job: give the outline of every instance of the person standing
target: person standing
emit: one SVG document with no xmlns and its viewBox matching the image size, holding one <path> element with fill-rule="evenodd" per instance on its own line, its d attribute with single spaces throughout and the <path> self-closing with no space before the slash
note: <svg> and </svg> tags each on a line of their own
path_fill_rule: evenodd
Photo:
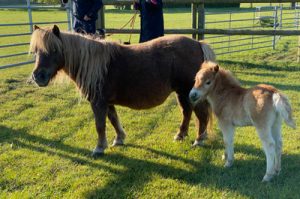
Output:
<svg viewBox="0 0 300 199">
<path fill-rule="evenodd" d="M 96 21 L 98 17 L 98 12 L 103 6 L 103 4 L 102 0 L 74 0 L 72 1 L 73 13 L 73 27 L 74 31 L 80 33 L 95 34 L 96 30 Z M 69 1 L 67 0 L 62 0 L 63 3 L 67 3 Z"/>
<path fill-rule="evenodd" d="M 136 10 L 140 10 L 141 18 L 141 26 L 140 39 L 140 43 L 145 42 L 164 35 L 164 30 L 163 9 L 163 5 L 162 0 L 139 0 L 139 2 L 135 2 L 134 7 Z"/>
</svg>

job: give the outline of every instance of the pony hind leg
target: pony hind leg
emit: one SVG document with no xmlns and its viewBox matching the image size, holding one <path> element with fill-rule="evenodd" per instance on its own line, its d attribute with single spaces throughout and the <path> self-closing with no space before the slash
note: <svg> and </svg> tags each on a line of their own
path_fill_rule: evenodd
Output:
<svg viewBox="0 0 300 199">
<path fill-rule="evenodd" d="M 272 126 L 272 135 L 275 142 L 275 171 L 278 176 L 281 170 L 281 164 L 282 146 L 282 142 L 281 127 L 282 121 L 281 116 L 277 115 L 276 119 Z"/>
<path fill-rule="evenodd" d="M 193 145 L 194 146 L 202 146 L 204 143 L 205 138 L 206 140 L 207 134 L 207 128 L 210 117 L 210 113 L 211 114 L 209 110 L 210 106 L 208 102 L 206 101 L 202 101 L 204 102 L 199 102 L 194 108 L 194 112 L 196 116 L 196 125 L 198 130 L 196 139 Z"/>
<path fill-rule="evenodd" d="M 228 167 L 227 168 L 232 166 L 234 161 L 234 133 L 235 129 L 233 125 L 221 122 L 219 122 L 219 125 L 223 135 L 223 139 L 225 147 L 225 152 L 223 156 L 222 157 L 223 160 L 225 160 L 225 164 L 224 167 Z"/>
<path fill-rule="evenodd" d="M 275 158 L 276 154 L 275 149 L 275 142 L 272 135 L 271 129 L 272 128 L 268 126 L 266 127 L 260 128 L 256 126 L 256 128 L 263 146 L 264 152 L 265 152 L 267 165 L 266 172 L 263 178 L 262 182 L 268 182 L 272 180 L 276 173 L 275 168 Z"/>
<path fill-rule="evenodd" d="M 108 117 L 116 132 L 116 137 L 113 142 L 112 146 L 122 145 L 124 144 L 124 140 L 126 136 L 125 132 L 122 127 L 119 121 L 119 120 L 115 107 L 113 105 L 109 105 L 108 110 L 108 114 L 107 112 Z"/>
<path fill-rule="evenodd" d="M 188 93 L 190 92 L 185 92 L 183 93 L 177 93 L 177 99 L 182 111 L 183 118 L 180 127 L 179 132 L 174 136 L 174 140 L 183 140 L 188 134 L 188 130 L 191 117 L 192 112 L 192 108 L 190 102 L 189 103 Z"/>
</svg>

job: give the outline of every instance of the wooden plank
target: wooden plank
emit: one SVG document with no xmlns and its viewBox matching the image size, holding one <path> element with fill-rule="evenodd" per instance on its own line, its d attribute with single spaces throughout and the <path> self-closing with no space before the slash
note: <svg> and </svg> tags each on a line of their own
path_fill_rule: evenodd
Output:
<svg viewBox="0 0 300 199">
<path fill-rule="evenodd" d="M 205 13 L 204 4 L 202 3 L 203 4 L 198 4 L 197 8 L 198 14 L 198 25 L 197 29 L 200 30 L 206 29 L 205 28 Z M 202 33 L 198 33 L 197 38 L 199 40 L 203 40 L 204 38 L 204 34 Z"/>
<path fill-rule="evenodd" d="M 102 9 L 99 10 L 98 15 L 98 20 L 96 20 L 96 29 L 105 29 L 105 6 L 103 6 Z"/>
<path fill-rule="evenodd" d="M 197 4 L 192 3 L 191 7 L 192 21 L 192 29 L 196 29 L 197 27 Z M 196 39 L 197 34 L 196 36 L 195 32 L 193 35 L 192 33 L 192 38 L 195 39 Z"/>
</svg>

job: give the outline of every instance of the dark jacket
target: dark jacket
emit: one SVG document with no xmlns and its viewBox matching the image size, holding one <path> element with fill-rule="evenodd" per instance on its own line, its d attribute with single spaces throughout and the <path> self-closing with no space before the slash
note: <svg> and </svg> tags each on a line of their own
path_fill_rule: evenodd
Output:
<svg viewBox="0 0 300 199">
<path fill-rule="evenodd" d="M 84 16 L 86 15 L 91 18 L 92 22 L 93 21 L 97 20 L 98 16 L 97 12 L 103 7 L 103 5 L 102 0 L 73 0 L 73 16 L 80 20 L 83 20 Z M 62 0 L 62 3 L 66 3 L 69 1 L 67 0 Z"/>
<path fill-rule="evenodd" d="M 145 0 L 140 0 L 140 4 L 141 20 L 141 27 L 140 42 L 144 42 L 164 35 L 164 28 L 163 13 L 163 9 L 162 11 L 163 5 L 162 0 L 157 0 L 157 5 L 155 5 Z"/>
</svg>

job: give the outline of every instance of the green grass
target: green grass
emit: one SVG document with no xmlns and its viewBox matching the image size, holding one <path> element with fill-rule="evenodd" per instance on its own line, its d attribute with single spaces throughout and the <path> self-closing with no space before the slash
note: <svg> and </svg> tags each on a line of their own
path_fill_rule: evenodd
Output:
<svg viewBox="0 0 300 199">
<path fill-rule="evenodd" d="M 190 125 L 190 136 L 181 143 L 172 141 L 180 123 L 181 115 L 174 94 L 169 97 L 163 105 L 149 110 L 136 111 L 123 107 L 116 107 L 127 136 L 125 147 L 109 147 L 106 151 L 106 155 L 98 159 L 90 158 L 91 151 L 95 146 L 97 137 L 92 112 L 88 103 L 80 99 L 73 84 L 53 84 L 46 88 L 40 88 L 25 83 L 34 66 L 29 65 L 0 71 L 0 198 L 300 198 L 299 186 L 300 176 L 300 132 L 283 125 L 283 140 L 282 173 L 269 184 L 260 183 L 266 169 L 265 158 L 258 137 L 253 127 L 238 128 L 235 137 L 235 165 L 229 169 L 222 168 L 224 163 L 221 159 L 224 149 L 222 137 L 215 123 L 214 133 L 210 135 L 203 148 L 190 148 L 195 136 L 196 129 L 192 121 Z M 293 107 L 296 123 L 300 125 L 300 66 L 294 62 L 295 55 L 294 38 L 285 37 L 275 51 L 264 49 L 218 57 L 221 66 L 232 71 L 246 88 L 259 83 L 273 84 L 289 97 Z M 190 13 L 185 12 L 173 14 L 166 13 L 167 27 L 188 26 Z M 111 22 L 110 27 L 118 27 L 132 15 L 111 13 L 107 17 Z M 62 17 L 64 13 L 49 14 L 48 12 L 34 12 L 41 22 L 47 16 L 49 21 Z M 19 12 L 0 11 L 1 18 L 12 21 L 23 14 Z M 112 126 L 107 121 L 107 135 L 111 144 L 115 134 Z M 9 42 L 17 38 L 4 38 L 1 42 Z M 20 31 L 0 28 L 1 32 Z M 14 58 L 4 63 L 9 63 L 19 61 Z M 114 35 L 115 39 L 129 37 Z M 171 20 L 180 22 L 171 25 Z M 12 52 L 18 50 L 13 47 Z"/>
</svg>

